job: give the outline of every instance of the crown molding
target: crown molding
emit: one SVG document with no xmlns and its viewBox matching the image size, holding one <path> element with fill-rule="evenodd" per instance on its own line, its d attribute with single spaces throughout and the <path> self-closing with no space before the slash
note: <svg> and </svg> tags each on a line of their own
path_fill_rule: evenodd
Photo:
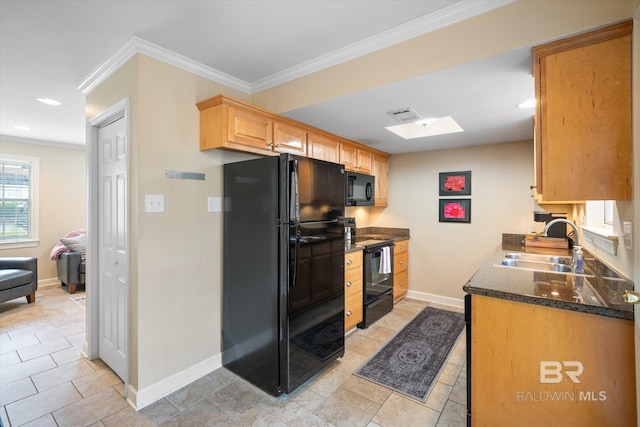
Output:
<svg viewBox="0 0 640 427">
<path fill-rule="evenodd" d="M 84 151 L 86 150 L 86 144 L 78 144 L 61 142 L 44 140 L 34 139 L 12 136 L 10 135 L 0 134 L 0 141 L 4 142 L 17 143 L 36 145 L 46 146 L 58 148 L 69 149 Z"/>
<path fill-rule="evenodd" d="M 172 51 L 159 46 L 135 36 L 132 36 L 113 54 L 91 72 L 82 82 L 78 87 L 81 92 L 86 95 L 110 76 L 130 59 L 137 54 L 143 54 L 150 57 L 184 70 L 246 93 L 250 93 L 250 85 L 248 83 L 191 59 Z"/>
<path fill-rule="evenodd" d="M 358 57 L 386 48 L 399 43 L 493 10 L 514 2 L 516 0 L 489 0 L 477 1 L 462 0 L 462 1 L 427 15 L 415 19 L 363 40 L 282 71 L 266 77 L 251 84 L 251 93 L 256 93 L 286 83 L 290 81 L 339 64 Z"/>
<path fill-rule="evenodd" d="M 253 94 L 286 83 L 290 81 L 402 42 L 504 6 L 517 0 L 463 0 L 450 6 L 430 14 L 415 19 L 363 40 L 300 64 L 251 83 L 241 80 L 201 63 L 137 37 L 133 36 L 85 78 L 77 88 L 86 95 L 110 76 L 136 54 L 140 53 L 200 76 L 248 94 Z"/>
</svg>

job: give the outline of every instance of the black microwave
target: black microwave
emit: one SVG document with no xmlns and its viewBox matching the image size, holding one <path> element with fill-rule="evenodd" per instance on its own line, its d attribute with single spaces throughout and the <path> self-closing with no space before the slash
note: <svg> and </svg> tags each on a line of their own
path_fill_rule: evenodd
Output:
<svg viewBox="0 0 640 427">
<path fill-rule="evenodd" d="M 352 172 L 347 172 L 346 181 L 346 197 L 345 206 L 373 206 L 375 202 L 375 176 Z"/>
</svg>

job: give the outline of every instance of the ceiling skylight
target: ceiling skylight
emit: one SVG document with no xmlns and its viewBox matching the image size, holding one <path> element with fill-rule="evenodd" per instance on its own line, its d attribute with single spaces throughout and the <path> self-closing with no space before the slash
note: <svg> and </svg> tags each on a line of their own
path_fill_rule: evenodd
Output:
<svg viewBox="0 0 640 427">
<path fill-rule="evenodd" d="M 400 136 L 405 139 L 412 139 L 447 134 L 460 132 L 464 131 L 451 116 L 437 118 L 423 119 L 411 123 L 386 127 L 384 128 Z"/>
</svg>

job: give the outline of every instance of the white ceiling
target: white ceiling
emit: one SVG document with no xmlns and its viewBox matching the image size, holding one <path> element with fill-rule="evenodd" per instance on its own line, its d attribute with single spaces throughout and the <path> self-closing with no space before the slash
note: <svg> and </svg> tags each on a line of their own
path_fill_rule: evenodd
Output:
<svg viewBox="0 0 640 427">
<path fill-rule="evenodd" d="M 85 96 L 79 88 L 94 71 L 131 40 L 143 42 L 219 75 L 252 93 L 319 69 L 412 37 L 505 4 L 511 1 L 450 0 L 390 1 L 377 0 L 309 1 L 154 1 L 0 0 L 0 134 L 15 139 L 22 138 L 81 145 L 85 143 Z M 408 152 L 530 139 L 532 110 L 517 109 L 516 104 L 534 96 L 529 47 L 447 69 L 283 113 L 298 120 L 391 153 Z M 397 123 L 385 112 L 410 106 L 424 117 L 452 116 L 466 132 L 406 141 L 383 128 Z M 35 101 L 37 97 L 53 98 L 63 102 L 61 107 L 46 106 Z M 31 131 L 15 130 L 16 125 L 29 126 Z"/>
</svg>

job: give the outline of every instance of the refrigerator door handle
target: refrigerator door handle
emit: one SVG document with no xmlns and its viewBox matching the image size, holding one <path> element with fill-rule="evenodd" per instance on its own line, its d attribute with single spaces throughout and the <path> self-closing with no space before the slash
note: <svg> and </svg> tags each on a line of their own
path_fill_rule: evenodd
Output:
<svg viewBox="0 0 640 427">
<path fill-rule="evenodd" d="M 298 163 L 297 159 L 292 161 L 291 176 L 291 189 L 290 212 L 290 222 L 297 222 L 299 219 L 299 196 L 298 173 Z"/>
<path fill-rule="evenodd" d="M 300 232 L 299 225 L 300 224 L 296 223 L 295 228 L 295 232 L 294 255 L 294 259 L 292 260 L 293 268 L 291 279 L 290 287 L 296 287 L 297 281 L 297 275 L 299 255 L 300 241 Z"/>
</svg>

